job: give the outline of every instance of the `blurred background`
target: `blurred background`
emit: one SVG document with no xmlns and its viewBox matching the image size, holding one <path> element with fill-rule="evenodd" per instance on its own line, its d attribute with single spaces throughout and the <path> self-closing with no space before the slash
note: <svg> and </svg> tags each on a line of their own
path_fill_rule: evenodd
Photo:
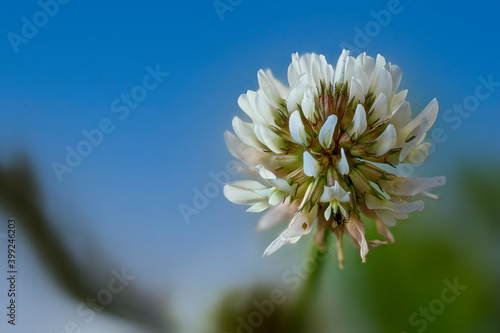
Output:
<svg viewBox="0 0 500 333">
<path fill-rule="evenodd" d="M 472 3 L 417 1 L 259 1 L 237 0 L 170 2 L 26 0 L 4 4 L 0 16 L 0 222 L 0 326 L 2 332 L 287 332 L 499 332 L 500 292 L 499 200 L 500 196 L 500 77 L 497 3 L 482 1 Z M 435 149 L 423 166 L 401 171 L 420 177 L 446 175 L 447 185 L 434 191 L 441 199 L 426 202 L 426 209 L 391 229 L 397 242 L 371 251 L 362 265 L 358 250 L 346 241 L 346 266 L 340 271 L 334 249 L 318 271 L 310 268 L 311 236 L 262 260 L 262 253 L 283 226 L 259 234 L 255 229 L 258 217 L 224 199 L 220 184 L 240 177 L 227 171 L 232 159 L 222 138 L 234 115 L 243 115 L 236 102 L 240 94 L 257 88 L 257 70 L 270 67 L 277 78 L 285 81 L 291 53 L 321 52 L 334 66 L 343 47 L 374 56 L 379 53 L 403 69 L 402 89 L 409 89 L 408 98 L 415 115 L 435 96 L 441 107 L 435 126 L 440 134 L 430 138 Z M 7 324 L 7 219 L 17 220 L 17 326 Z M 316 273 L 313 291 L 303 276 Z M 91 306 L 94 298 L 107 301 L 105 306 Z M 368 234 L 375 238 L 371 222 L 367 221 Z M 297 307 L 308 294 L 308 306 Z"/>
</svg>

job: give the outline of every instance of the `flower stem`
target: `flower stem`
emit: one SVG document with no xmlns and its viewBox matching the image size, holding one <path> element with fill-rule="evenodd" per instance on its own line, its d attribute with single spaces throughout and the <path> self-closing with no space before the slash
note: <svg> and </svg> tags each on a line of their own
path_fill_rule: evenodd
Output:
<svg viewBox="0 0 500 333">
<path fill-rule="evenodd" d="M 292 332 L 296 333 L 309 332 L 311 331 L 310 327 L 307 327 L 308 321 L 312 312 L 318 288 L 319 288 L 321 275 L 324 270 L 326 261 L 329 255 L 326 250 L 328 247 L 328 240 L 330 232 L 326 232 L 324 236 L 323 249 L 320 249 L 314 241 L 311 253 L 306 260 L 309 261 L 306 267 L 311 268 L 308 277 L 306 278 L 299 291 L 300 293 L 292 305 L 285 323 L 286 332 Z"/>
</svg>

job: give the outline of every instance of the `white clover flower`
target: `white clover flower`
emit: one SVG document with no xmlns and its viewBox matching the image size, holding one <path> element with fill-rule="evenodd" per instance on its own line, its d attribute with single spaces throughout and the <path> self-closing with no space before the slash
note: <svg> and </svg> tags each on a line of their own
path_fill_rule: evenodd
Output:
<svg viewBox="0 0 500 333">
<path fill-rule="evenodd" d="M 323 203 L 329 203 L 324 213 L 325 220 L 329 220 L 331 215 L 333 209 L 334 214 L 338 214 L 339 208 L 343 217 L 347 217 L 347 213 L 345 209 L 341 203 L 346 203 L 350 202 L 350 192 L 346 192 L 335 180 L 335 186 L 324 186 L 324 189 L 319 201 Z"/>
<path fill-rule="evenodd" d="M 246 211 L 259 212 L 272 207 L 260 220 L 258 228 L 264 229 L 291 218 L 288 228 L 265 250 L 265 257 L 287 243 L 293 243 L 308 233 L 317 225 L 317 242 L 320 247 L 325 232 L 329 229 L 337 236 L 340 266 L 344 263 L 341 246 L 343 233 L 348 233 L 359 245 L 363 262 L 369 248 L 395 241 L 386 226 L 394 226 L 397 220 L 406 219 L 411 211 L 423 211 L 424 203 L 414 197 L 438 198 L 426 191 L 445 184 L 445 177 L 423 178 L 405 178 L 388 171 L 403 163 L 420 164 L 426 159 L 431 145 L 424 141 L 426 133 L 437 119 L 438 105 L 435 98 L 418 116 L 411 120 L 410 104 L 405 101 L 407 90 L 397 92 L 402 76 L 400 67 L 387 62 L 380 54 L 374 59 L 364 53 L 355 58 L 344 49 L 334 70 L 323 55 L 307 54 L 299 57 L 298 53 L 292 55 L 292 62 L 288 69 L 288 87 L 275 79 L 270 70 L 257 72 L 260 89 L 242 94 L 237 103 L 252 121 L 246 122 L 237 117 L 233 118 L 233 127 L 237 137 L 226 130 L 225 139 L 230 152 L 249 166 L 263 183 L 250 180 L 233 182 L 224 186 L 224 194 L 231 202 L 252 206 Z M 361 213 L 374 218 L 378 231 L 385 241 L 365 239 L 364 225 L 360 217 Z"/>
</svg>

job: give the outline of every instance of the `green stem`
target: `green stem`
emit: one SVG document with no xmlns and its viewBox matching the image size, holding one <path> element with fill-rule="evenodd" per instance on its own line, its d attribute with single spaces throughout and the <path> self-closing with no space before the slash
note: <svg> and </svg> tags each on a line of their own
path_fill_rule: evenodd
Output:
<svg viewBox="0 0 500 333">
<path fill-rule="evenodd" d="M 324 270 L 328 255 L 325 250 L 322 251 L 314 242 L 313 247 L 309 258 L 311 258 L 315 268 L 311 271 L 301 287 L 300 293 L 292 305 L 285 322 L 285 332 L 292 332 L 296 333 L 309 332 L 307 325 L 307 321 L 310 316 L 320 282 L 321 275 Z M 331 232 L 326 232 L 324 239 L 324 249 L 328 248 L 328 239 Z"/>
</svg>

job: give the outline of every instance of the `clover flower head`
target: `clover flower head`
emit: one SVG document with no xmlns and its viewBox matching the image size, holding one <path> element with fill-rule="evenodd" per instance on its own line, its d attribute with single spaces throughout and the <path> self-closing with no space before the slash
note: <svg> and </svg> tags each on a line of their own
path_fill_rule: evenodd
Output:
<svg viewBox="0 0 500 333">
<path fill-rule="evenodd" d="M 386 226 L 394 226 L 397 220 L 406 219 L 411 212 L 424 210 L 424 203 L 416 197 L 438 198 L 426 191 L 445 184 L 445 177 L 413 178 L 398 176 L 395 168 L 401 164 L 420 164 L 427 158 L 431 144 L 424 141 L 427 132 L 436 120 L 438 109 L 438 102 L 434 98 L 417 117 L 412 119 L 410 105 L 406 100 L 407 90 L 397 92 L 402 76 L 402 71 L 379 54 L 375 59 L 363 53 L 354 58 L 344 49 L 334 69 L 323 55 L 307 54 L 300 56 L 294 53 L 288 71 L 288 86 L 275 79 L 270 70 L 258 72 L 259 89 L 242 94 L 237 102 L 249 118 L 249 123 L 234 116 L 233 125 L 236 136 L 226 130 L 225 137 L 228 148 L 233 155 L 247 164 L 260 181 L 249 180 L 232 182 L 224 187 L 224 193 L 229 201 L 250 206 L 247 212 L 260 212 L 271 208 L 259 221 L 259 229 L 269 228 L 284 220 L 289 220 L 288 226 L 266 250 L 264 256 L 271 254 L 285 244 L 295 242 L 315 228 L 317 244 L 321 247 L 324 234 L 330 229 L 337 236 L 339 263 L 343 266 L 342 235 L 347 232 L 360 247 L 360 254 L 364 263 L 369 248 L 395 241 Z M 378 231 L 385 241 L 366 241 L 361 213 L 374 218 Z"/>
</svg>

